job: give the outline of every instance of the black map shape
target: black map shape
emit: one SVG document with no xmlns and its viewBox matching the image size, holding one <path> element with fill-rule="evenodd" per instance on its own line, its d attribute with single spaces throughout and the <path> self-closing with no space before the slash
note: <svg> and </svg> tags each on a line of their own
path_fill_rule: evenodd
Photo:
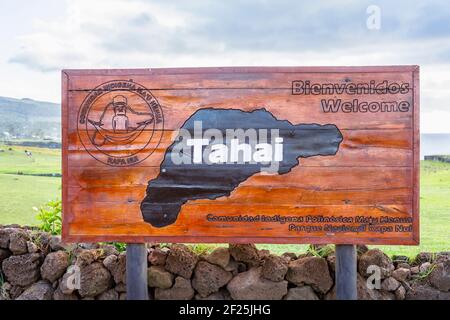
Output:
<svg viewBox="0 0 450 320">
<path fill-rule="evenodd" d="M 214 199 L 224 196 L 228 196 L 240 183 L 269 165 L 260 163 L 232 164 L 185 164 L 177 165 L 172 162 L 171 154 L 175 145 L 182 139 L 178 136 L 167 150 L 157 178 L 149 181 L 146 192 L 146 196 L 143 200 L 140 207 L 144 220 L 155 227 L 163 227 L 174 223 L 177 218 L 183 204 L 190 200 L 203 199 Z M 298 158 L 335 155 L 343 138 L 341 133 L 335 125 L 303 124 L 294 125 L 286 120 L 278 120 L 268 111 L 264 108 L 249 112 L 236 109 L 215 109 L 210 108 L 197 110 L 181 127 L 192 132 L 194 131 L 194 121 L 202 121 L 202 131 L 213 128 L 223 131 L 230 128 L 251 129 L 279 129 L 279 136 L 283 138 L 283 159 L 280 163 L 278 174 L 288 173 L 291 169 L 299 164 Z"/>
</svg>

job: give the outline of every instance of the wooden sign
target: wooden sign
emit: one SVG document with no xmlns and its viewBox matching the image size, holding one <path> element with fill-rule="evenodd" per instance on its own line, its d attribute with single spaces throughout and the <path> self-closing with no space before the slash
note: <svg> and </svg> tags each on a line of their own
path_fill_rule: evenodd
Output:
<svg viewBox="0 0 450 320">
<path fill-rule="evenodd" d="M 386 67 L 271 67 L 108 70 L 62 70 L 63 144 L 63 236 L 66 241 L 185 242 L 324 243 L 349 244 L 419 244 L 419 69 L 416 65 Z"/>
</svg>

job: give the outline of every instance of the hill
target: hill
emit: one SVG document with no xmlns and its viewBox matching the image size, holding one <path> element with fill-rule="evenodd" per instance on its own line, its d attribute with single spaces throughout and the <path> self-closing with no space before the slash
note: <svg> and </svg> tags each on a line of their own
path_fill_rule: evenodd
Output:
<svg viewBox="0 0 450 320">
<path fill-rule="evenodd" d="M 61 109 L 59 104 L 50 102 L 38 101 L 26 98 L 22 99 L 18 99 L 6 97 L 0 97 L 0 138 L 6 139 L 23 138 L 27 139 L 32 138 L 42 139 L 47 138 L 58 140 L 60 139 Z"/>
</svg>

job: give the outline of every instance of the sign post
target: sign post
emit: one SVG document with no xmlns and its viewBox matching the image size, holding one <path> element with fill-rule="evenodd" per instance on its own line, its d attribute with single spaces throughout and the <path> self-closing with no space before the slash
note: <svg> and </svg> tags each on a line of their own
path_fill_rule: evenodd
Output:
<svg viewBox="0 0 450 320">
<path fill-rule="evenodd" d="M 203 243 L 336 243 L 338 298 L 355 299 L 356 259 L 353 245 L 364 243 L 372 245 L 417 245 L 419 241 L 419 66 L 383 66 L 379 67 L 259 67 L 92 70 L 62 70 L 63 178 L 63 239 L 67 242 L 120 241 L 130 243 L 162 242 Z M 134 270 L 134 259 L 143 261 L 144 249 L 138 245 L 129 245 L 129 269 Z M 144 280 L 142 266 L 128 276 Z"/>
<path fill-rule="evenodd" d="M 356 249 L 355 245 L 336 245 L 335 252 L 336 257 L 335 268 L 335 274 L 336 296 L 337 300 L 357 300 L 357 256 Z"/>
<path fill-rule="evenodd" d="M 126 251 L 126 278 L 127 296 L 127 300 L 148 300 L 147 260 L 147 250 L 145 244 L 136 244 L 128 243 Z"/>
</svg>

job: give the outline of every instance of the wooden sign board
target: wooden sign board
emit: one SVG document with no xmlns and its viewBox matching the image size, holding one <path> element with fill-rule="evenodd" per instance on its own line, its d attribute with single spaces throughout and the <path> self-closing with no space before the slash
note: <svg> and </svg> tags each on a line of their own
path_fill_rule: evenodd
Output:
<svg viewBox="0 0 450 320">
<path fill-rule="evenodd" d="M 107 70 L 62 70 L 63 144 L 63 236 L 66 241 L 185 242 L 387 244 L 419 244 L 419 68 L 415 66 L 393 66 L 389 67 L 262 67 Z"/>
</svg>

